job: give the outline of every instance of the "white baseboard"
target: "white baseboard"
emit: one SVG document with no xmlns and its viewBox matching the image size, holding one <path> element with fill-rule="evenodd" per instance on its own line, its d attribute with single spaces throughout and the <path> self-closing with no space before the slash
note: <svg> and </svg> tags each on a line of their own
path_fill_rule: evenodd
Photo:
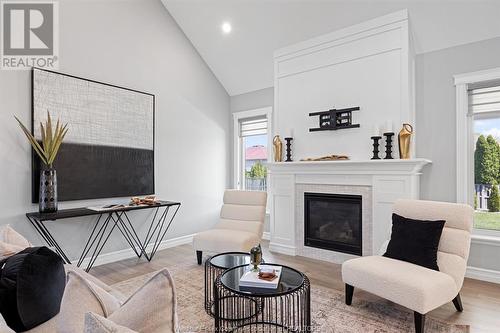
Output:
<svg viewBox="0 0 500 333">
<path fill-rule="evenodd" d="M 122 250 L 115 251 L 108 253 L 102 254 L 98 256 L 93 266 L 97 266 L 106 264 L 122 260 L 136 257 L 135 252 L 130 248 Z M 192 243 L 192 241 L 194 234 L 163 240 L 158 247 L 158 251 L 161 250 L 178 246 Z M 83 268 L 87 266 L 91 258 L 85 258 L 80 266 Z M 153 244 L 149 244 L 146 248 L 146 251 L 149 252 L 152 250 Z M 73 260 L 72 263 L 75 264 L 79 261 L 77 260 Z"/>
<path fill-rule="evenodd" d="M 475 279 L 479 280 L 484 281 L 500 284 L 500 271 L 486 269 L 468 266 L 467 268 L 466 275 L 467 278 Z"/>
<path fill-rule="evenodd" d="M 286 245 L 274 243 L 272 241 L 269 245 L 269 249 L 272 253 L 273 252 L 294 256 L 296 255 L 296 248 L 293 246 Z"/>
<path fill-rule="evenodd" d="M 263 232 L 263 234 L 262 239 L 266 240 L 270 240 L 270 232 Z"/>
</svg>

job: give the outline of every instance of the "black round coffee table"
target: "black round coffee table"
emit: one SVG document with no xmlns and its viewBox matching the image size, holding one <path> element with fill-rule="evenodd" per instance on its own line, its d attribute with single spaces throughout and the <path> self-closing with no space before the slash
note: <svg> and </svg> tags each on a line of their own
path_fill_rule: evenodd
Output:
<svg viewBox="0 0 500 333">
<path fill-rule="evenodd" d="M 244 265 L 228 269 L 217 278 L 215 284 L 214 304 L 215 326 L 215 332 L 273 332 L 277 331 L 300 332 L 309 332 L 311 328 L 310 283 L 306 275 L 290 267 L 273 264 L 266 264 L 266 266 L 282 266 L 282 272 L 277 289 L 252 288 L 240 287 L 239 283 L 240 277 L 252 267 Z"/>
<path fill-rule="evenodd" d="M 219 275 L 226 270 L 233 267 L 250 264 L 250 254 L 245 252 L 228 252 L 224 253 L 218 254 L 210 258 L 205 261 L 205 309 L 208 315 L 214 316 L 213 309 L 213 302 L 214 298 L 213 291 L 214 282 Z"/>
</svg>

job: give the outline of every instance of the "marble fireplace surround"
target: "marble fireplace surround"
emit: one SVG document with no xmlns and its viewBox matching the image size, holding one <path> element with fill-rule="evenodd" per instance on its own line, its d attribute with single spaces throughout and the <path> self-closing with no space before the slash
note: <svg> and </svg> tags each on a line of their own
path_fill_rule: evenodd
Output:
<svg viewBox="0 0 500 333">
<path fill-rule="evenodd" d="M 294 162 L 268 163 L 269 176 L 270 236 L 270 251 L 291 255 L 298 255 L 338 263 L 357 256 L 333 251 L 304 246 L 304 192 L 346 194 L 362 195 L 363 249 L 363 256 L 377 254 L 384 242 L 390 236 L 392 208 L 393 203 L 400 198 L 418 199 L 420 177 L 423 167 L 432 161 L 417 158 L 408 160 L 370 160 L 362 161 Z"/>
</svg>

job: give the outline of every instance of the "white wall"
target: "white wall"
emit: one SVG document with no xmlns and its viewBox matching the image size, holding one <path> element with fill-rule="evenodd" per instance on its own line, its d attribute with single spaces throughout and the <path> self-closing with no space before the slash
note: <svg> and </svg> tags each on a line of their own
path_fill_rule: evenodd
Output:
<svg viewBox="0 0 500 333">
<path fill-rule="evenodd" d="M 192 233 L 207 228 L 216 222 L 224 190 L 228 184 L 230 170 L 229 165 L 229 96 L 159 0 L 129 0 L 105 1 L 61 0 L 60 5 L 60 71 L 71 74 L 149 92 L 156 95 L 156 194 L 163 199 L 181 201 L 182 207 L 167 237 L 171 238 Z M 36 245 L 42 242 L 24 216 L 27 211 L 37 211 L 37 206 L 30 203 L 30 149 L 12 115 L 16 114 L 27 124 L 30 120 L 30 73 L 22 71 L 0 71 L 0 109 L 3 114 L 0 126 L 0 172 L 2 179 L 0 190 L 0 225 L 10 223 Z M 92 220 L 86 218 L 50 222 L 49 227 L 61 240 L 61 244 L 73 258 L 81 251 Z M 126 248 L 126 244 L 120 234 L 110 240 L 104 252 Z M 97 201 L 61 203 L 60 207 L 86 206 Z M 96 202 L 112 202 L 115 200 L 102 200 Z"/>
<path fill-rule="evenodd" d="M 418 55 L 416 59 L 416 118 L 418 133 L 416 145 L 417 151 L 417 156 L 431 159 L 434 163 L 423 173 L 421 185 L 421 197 L 425 199 L 456 202 L 456 115 L 455 90 L 453 75 L 487 69 L 500 67 L 500 37 L 483 41 Z M 500 279 L 499 243 L 480 243 L 473 241 L 468 266 L 497 271 L 497 279 Z"/>
<path fill-rule="evenodd" d="M 369 160 L 372 155 L 372 144 L 373 126 L 378 125 L 382 131 L 387 131 L 386 121 L 391 122 L 391 131 L 398 132 L 404 122 L 413 122 L 413 97 L 409 92 L 413 72 L 409 70 L 413 63 L 413 55 L 411 51 L 407 11 L 400 11 L 324 35 L 319 36 L 275 51 L 275 95 L 274 132 L 282 136 L 293 128 L 293 160 L 336 154 L 347 155 L 353 160 Z M 359 106 L 359 111 L 352 112 L 352 122 L 360 127 L 331 131 L 320 131 L 310 132 L 311 128 L 319 128 L 319 116 L 310 117 L 308 113 Z"/>
</svg>

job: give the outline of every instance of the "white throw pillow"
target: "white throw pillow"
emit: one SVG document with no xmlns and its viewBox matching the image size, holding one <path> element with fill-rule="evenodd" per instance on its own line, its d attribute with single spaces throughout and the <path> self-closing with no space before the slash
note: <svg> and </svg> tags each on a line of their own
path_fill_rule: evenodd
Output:
<svg viewBox="0 0 500 333">
<path fill-rule="evenodd" d="M 21 235 L 17 232 L 9 225 L 0 226 L 0 259 L 6 257 L 10 256 L 14 254 L 23 250 L 28 247 L 32 247 L 28 240 Z"/>
<path fill-rule="evenodd" d="M 107 316 L 120 307 L 120 302 L 110 294 L 96 284 L 87 280 L 74 271 L 67 272 L 67 282 L 66 287 L 61 304 L 61 310 L 57 318 L 57 332 L 83 332 L 85 315 L 88 311 L 103 316 Z"/>
<path fill-rule="evenodd" d="M 85 324 L 84 333 L 137 333 L 137 332 L 127 328 L 119 325 L 99 315 L 90 312 L 85 314 Z"/>
<path fill-rule="evenodd" d="M 106 318 L 117 324 L 128 328 L 138 332 L 157 333 L 176 332 L 177 326 L 177 309 L 174 283 L 168 271 L 165 269 L 155 275 L 132 295 L 120 308 Z"/>
</svg>

